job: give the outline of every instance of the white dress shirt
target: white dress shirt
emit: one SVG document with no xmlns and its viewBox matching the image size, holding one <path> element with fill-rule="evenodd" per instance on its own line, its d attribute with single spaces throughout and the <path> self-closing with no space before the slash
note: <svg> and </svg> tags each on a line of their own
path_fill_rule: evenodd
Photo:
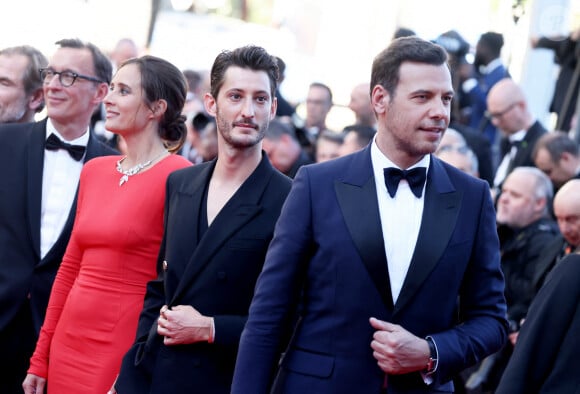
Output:
<svg viewBox="0 0 580 394">
<path fill-rule="evenodd" d="M 42 183 L 41 218 L 41 259 L 45 256 L 60 236 L 68 217 L 75 197 L 84 160 L 78 161 L 74 160 L 66 150 L 45 150 Z M 89 137 L 88 127 L 86 132 L 80 137 L 74 140 L 65 142 L 75 145 L 87 146 Z M 46 130 L 46 139 L 52 133 L 62 140 L 65 141 L 48 118 Z"/>
<path fill-rule="evenodd" d="M 512 146 L 510 150 L 505 155 L 497 168 L 496 173 L 494 179 L 494 185 L 497 189 L 501 185 L 507 176 L 510 164 L 515 157 L 517 153 L 517 146 Z M 513 143 L 521 141 L 525 138 L 527 131 L 525 130 L 521 130 L 513 134 L 508 137 L 510 142 Z"/>
<path fill-rule="evenodd" d="M 421 198 L 417 198 L 412 192 L 406 180 L 401 180 L 394 199 L 388 194 L 384 180 L 384 168 L 391 167 L 399 168 L 381 152 L 376 144 L 376 137 L 371 146 L 371 157 L 376 186 L 378 203 L 388 267 L 393 303 L 396 303 L 407 273 L 415 248 L 421 224 L 424 204 L 425 185 Z M 426 156 L 410 168 L 421 167 L 429 168 L 430 156 Z"/>
</svg>

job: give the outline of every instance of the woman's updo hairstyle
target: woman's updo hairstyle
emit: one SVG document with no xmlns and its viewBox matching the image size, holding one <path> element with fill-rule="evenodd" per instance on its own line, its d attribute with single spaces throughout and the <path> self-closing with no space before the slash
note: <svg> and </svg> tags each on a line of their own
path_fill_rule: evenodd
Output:
<svg viewBox="0 0 580 394">
<path fill-rule="evenodd" d="M 150 109 L 154 110 L 151 105 L 158 100 L 165 100 L 167 104 L 166 110 L 163 116 L 160 120 L 158 134 L 165 141 L 166 147 L 172 153 L 180 149 L 186 138 L 187 130 L 185 122 L 187 118 L 181 113 L 186 99 L 187 89 L 187 83 L 183 74 L 179 69 L 169 62 L 165 60 L 154 56 L 147 55 L 141 57 L 129 59 L 120 66 L 123 67 L 129 64 L 134 64 L 138 66 L 141 74 L 141 84 L 145 97 L 145 101 Z"/>
</svg>

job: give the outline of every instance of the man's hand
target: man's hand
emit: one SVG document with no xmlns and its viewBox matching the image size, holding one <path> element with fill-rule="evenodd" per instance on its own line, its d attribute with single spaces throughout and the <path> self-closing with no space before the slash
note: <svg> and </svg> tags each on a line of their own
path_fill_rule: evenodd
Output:
<svg viewBox="0 0 580 394">
<path fill-rule="evenodd" d="M 27 374 L 27 375 L 22 385 L 25 394 L 44 394 L 44 388 L 46 384 L 46 379 L 32 374 Z"/>
<path fill-rule="evenodd" d="M 198 311 L 191 306 L 187 305 L 179 305 L 168 309 L 166 305 L 161 308 L 157 331 L 159 335 L 164 336 L 164 345 L 176 345 L 189 344 L 199 342 L 206 342 L 210 339 L 212 323 L 212 318 L 201 315 Z"/>
<path fill-rule="evenodd" d="M 379 367 L 387 374 L 403 374 L 411 372 L 425 370 L 430 356 L 429 346 L 426 340 L 413 335 L 402 327 L 398 325 L 379 320 L 375 318 L 370 318 L 370 325 L 377 330 L 374 334 L 371 344 L 373 351 L 373 355 L 378 362 Z"/>
</svg>

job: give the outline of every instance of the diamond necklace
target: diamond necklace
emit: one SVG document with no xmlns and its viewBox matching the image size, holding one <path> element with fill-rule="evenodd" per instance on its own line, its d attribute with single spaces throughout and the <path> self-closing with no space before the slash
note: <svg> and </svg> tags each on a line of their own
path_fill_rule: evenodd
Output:
<svg viewBox="0 0 580 394">
<path fill-rule="evenodd" d="M 116 166 L 116 170 L 122 175 L 119 181 L 119 186 L 121 186 L 129 180 L 129 177 L 134 175 L 138 173 L 145 168 L 152 164 L 152 162 L 158 159 L 168 153 L 165 149 L 161 154 L 153 158 L 142 163 L 140 163 L 131 168 L 127 170 L 123 170 L 121 163 L 128 157 L 126 156 L 117 161 Z"/>
</svg>

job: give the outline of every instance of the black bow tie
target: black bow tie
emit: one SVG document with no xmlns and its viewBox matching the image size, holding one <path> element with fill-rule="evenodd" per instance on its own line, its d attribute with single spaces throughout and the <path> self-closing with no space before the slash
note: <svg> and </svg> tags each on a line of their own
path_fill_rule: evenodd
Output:
<svg viewBox="0 0 580 394">
<path fill-rule="evenodd" d="M 50 134 L 46 141 L 45 149 L 50 150 L 58 150 L 60 149 L 67 150 L 70 155 L 74 160 L 79 161 L 81 160 L 85 152 L 86 148 L 85 146 L 77 145 L 72 145 L 63 141 L 54 134 Z"/>
<path fill-rule="evenodd" d="M 385 183 L 389 194 L 393 199 L 397 191 L 400 180 L 404 178 L 408 182 L 412 192 L 417 198 L 421 197 L 426 178 L 426 167 L 418 167 L 408 170 L 402 170 L 397 168 L 391 167 L 384 169 L 384 173 Z"/>
</svg>

